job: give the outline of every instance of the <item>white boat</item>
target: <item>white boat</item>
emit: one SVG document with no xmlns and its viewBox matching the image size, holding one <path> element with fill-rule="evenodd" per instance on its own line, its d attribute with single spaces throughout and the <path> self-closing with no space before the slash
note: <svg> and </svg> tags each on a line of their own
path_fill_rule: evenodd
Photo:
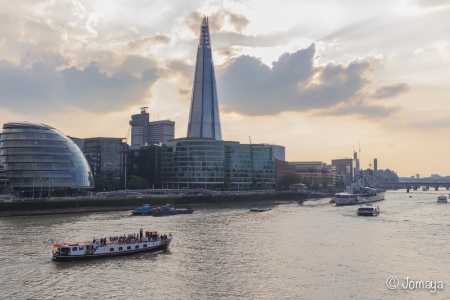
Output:
<svg viewBox="0 0 450 300">
<path fill-rule="evenodd" d="M 362 205 L 358 208 L 357 213 L 360 216 L 378 216 L 380 212 L 380 210 L 378 206 L 371 203 L 366 203 L 368 204 Z"/>
<path fill-rule="evenodd" d="M 428 191 L 428 188 L 426 187 L 422 187 L 422 191 Z"/>
<path fill-rule="evenodd" d="M 374 186 L 368 187 L 370 186 L 363 186 L 359 180 L 353 183 L 347 187 L 345 192 L 337 193 L 335 195 L 335 202 L 337 206 L 346 205 L 352 205 L 361 204 L 379 201 L 384 200 L 386 191 L 383 189 Z"/>
<path fill-rule="evenodd" d="M 52 254 L 52 261 L 61 262 L 66 262 L 111 257 L 128 255 L 146 252 L 154 252 L 164 250 L 168 248 L 172 239 L 172 235 L 160 235 L 155 231 L 146 231 L 144 236 L 142 229 L 141 229 L 139 234 L 124 236 L 110 237 L 108 242 L 106 238 L 100 238 L 85 242 L 71 242 L 53 243 L 54 248 L 55 248 Z"/>
<path fill-rule="evenodd" d="M 439 196 L 437 202 L 438 203 L 447 203 L 447 197 L 445 196 Z"/>
</svg>

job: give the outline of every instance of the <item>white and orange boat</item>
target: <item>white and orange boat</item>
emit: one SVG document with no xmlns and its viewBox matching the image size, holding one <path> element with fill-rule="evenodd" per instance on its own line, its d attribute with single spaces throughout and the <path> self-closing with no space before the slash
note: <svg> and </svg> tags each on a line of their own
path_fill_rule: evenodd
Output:
<svg viewBox="0 0 450 300">
<path fill-rule="evenodd" d="M 155 252 L 164 250 L 168 248 L 172 240 L 172 235 L 160 235 L 155 231 L 145 231 L 144 234 L 142 229 L 140 229 L 140 233 L 136 235 L 120 236 L 105 238 L 99 238 L 89 242 L 53 243 L 54 248 L 52 256 L 52 261 L 61 262 L 68 262 L 73 261 L 129 255 L 147 252 Z"/>
</svg>

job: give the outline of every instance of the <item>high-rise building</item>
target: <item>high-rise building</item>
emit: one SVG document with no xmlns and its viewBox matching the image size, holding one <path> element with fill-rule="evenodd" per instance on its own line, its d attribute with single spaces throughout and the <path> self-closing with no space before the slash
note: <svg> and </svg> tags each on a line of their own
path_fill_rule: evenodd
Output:
<svg viewBox="0 0 450 300">
<path fill-rule="evenodd" d="M 208 18 L 204 16 L 200 29 L 200 38 L 198 46 L 195 72 L 195 76 L 191 103 L 189 121 L 188 126 L 187 137 L 212 138 L 218 140 L 222 140 L 216 83 L 214 67 L 212 55 L 209 29 Z"/>
<path fill-rule="evenodd" d="M 377 159 L 376 157 L 374 160 L 374 171 L 377 171 L 378 170 Z"/>
<path fill-rule="evenodd" d="M 350 185 L 354 179 L 354 172 L 353 174 L 355 168 L 354 167 L 355 160 L 353 159 L 335 159 L 337 160 L 332 160 L 332 170 L 335 174 L 340 175 L 341 175 L 344 180 L 345 185 Z"/>
<path fill-rule="evenodd" d="M 160 121 L 154 121 L 149 123 L 150 138 L 148 144 L 151 145 L 157 144 L 164 143 L 170 140 L 174 139 L 174 132 L 175 122 L 168 120 L 162 120 Z"/>
<path fill-rule="evenodd" d="M 146 109 L 149 107 L 141 107 L 141 112 L 138 114 L 132 115 L 132 119 L 129 123 L 131 126 L 131 147 L 137 147 L 158 144 L 166 142 L 169 140 L 174 139 L 174 132 L 175 122 L 169 120 L 165 120 L 157 121 L 150 122 L 150 116 Z"/>
<path fill-rule="evenodd" d="M 147 110 L 148 107 L 141 107 L 141 112 L 138 114 L 132 115 L 132 119 L 129 123 L 131 126 L 131 146 L 143 146 L 150 143 L 149 117 L 150 118 L 148 111 Z"/>
</svg>

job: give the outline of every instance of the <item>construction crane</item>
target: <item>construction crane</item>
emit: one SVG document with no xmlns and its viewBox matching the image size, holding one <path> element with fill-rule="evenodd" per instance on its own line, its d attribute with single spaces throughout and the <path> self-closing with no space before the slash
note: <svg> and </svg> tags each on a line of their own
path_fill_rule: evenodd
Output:
<svg viewBox="0 0 450 300">
<path fill-rule="evenodd" d="M 128 129 L 126 139 L 126 143 L 128 143 L 129 136 L 131 131 L 131 124 Z M 131 142 L 130 143 L 131 145 Z"/>
</svg>

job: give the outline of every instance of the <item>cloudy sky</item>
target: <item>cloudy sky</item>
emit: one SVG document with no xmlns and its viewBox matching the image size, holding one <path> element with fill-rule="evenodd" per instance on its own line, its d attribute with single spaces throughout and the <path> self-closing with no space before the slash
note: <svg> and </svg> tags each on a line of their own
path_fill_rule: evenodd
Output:
<svg viewBox="0 0 450 300">
<path fill-rule="evenodd" d="M 329 163 L 338 157 L 350 157 L 360 141 L 362 166 L 367 168 L 376 156 L 380 168 L 390 168 L 402 176 L 439 174 L 450 175 L 448 158 L 450 119 L 450 0 L 328 0 L 320 1 L 286 0 L 274 1 L 252 0 L 229 1 L 179 0 L 80 1 L 72 0 L 15 0 L 0 3 L 0 123 L 25 120 L 50 125 L 69 135 L 80 137 L 110 136 L 126 138 L 131 114 L 138 113 L 141 106 L 149 106 L 151 120 L 170 119 L 176 122 L 176 137 L 184 137 L 186 133 L 200 21 L 203 15 L 209 15 L 213 54 L 215 62 L 223 139 L 248 143 L 250 135 L 253 143 L 273 143 L 286 146 L 287 161 L 323 161 Z"/>
</svg>

